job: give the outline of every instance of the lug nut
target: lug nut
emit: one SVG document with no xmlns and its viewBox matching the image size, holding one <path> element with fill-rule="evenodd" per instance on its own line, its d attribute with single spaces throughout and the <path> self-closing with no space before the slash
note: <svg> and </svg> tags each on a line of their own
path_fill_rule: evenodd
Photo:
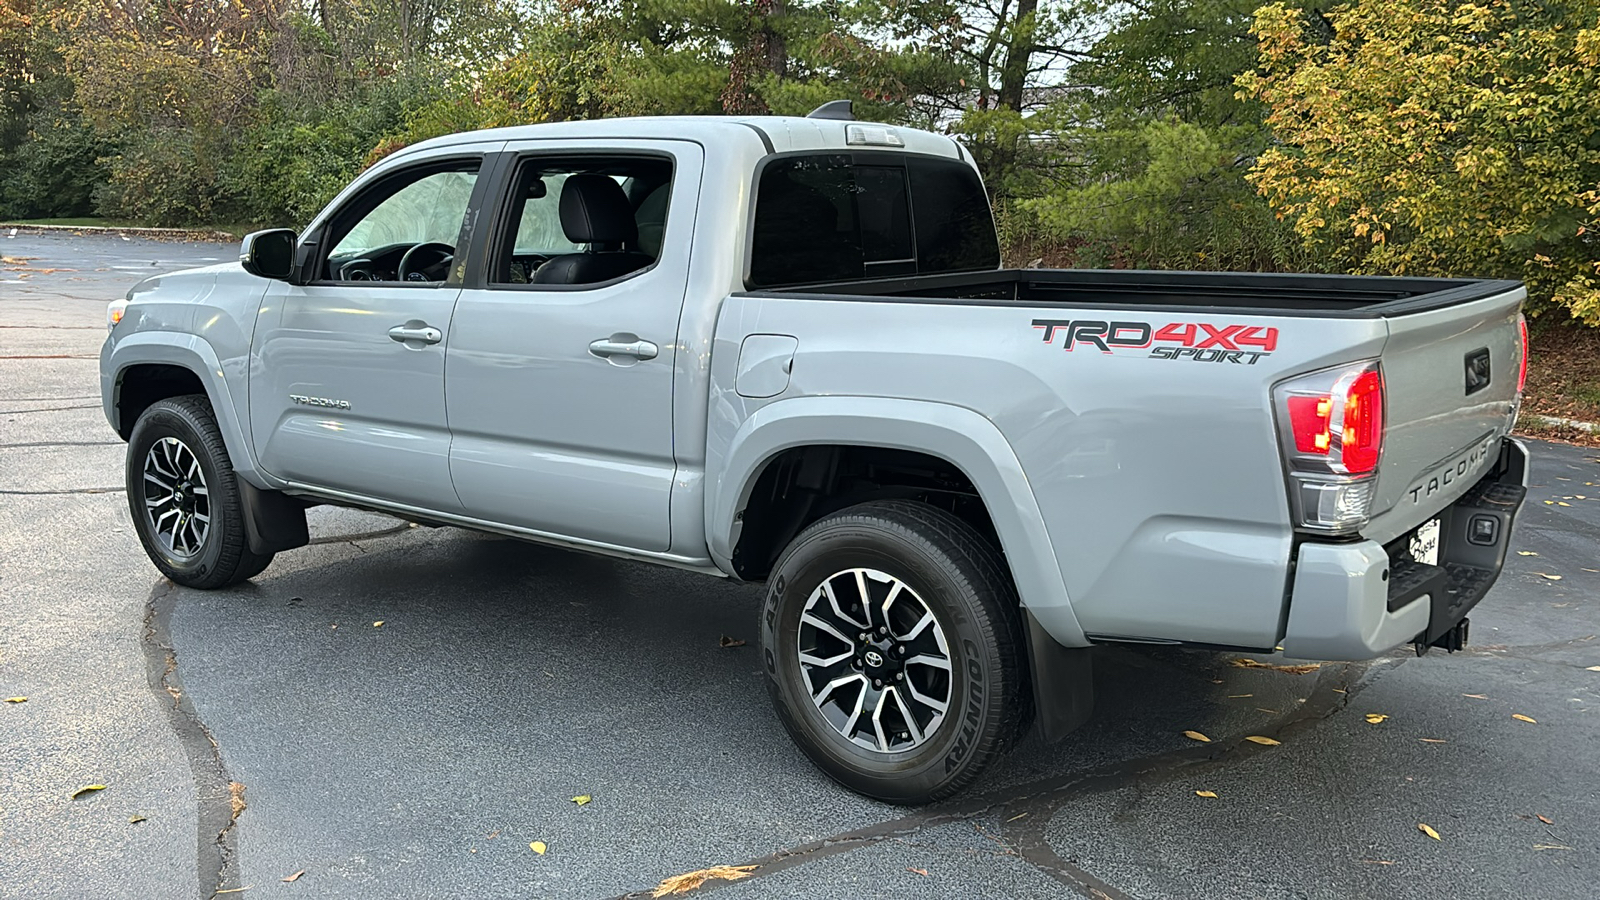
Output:
<svg viewBox="0 0 1600 900">
<path fill-rule="evenodd" d="M 868 642 L 871 637 L 870 633 L 866 632 L 862 632 L 859 636 L 859 640 L 863 642 Z"/>
<path fill-rule="evenodd" d="M 878 634 L 883 635 L 887 634 L 887 628 L 883 626 L 878 627 Z"/>
<path fill-rule="evenodd" d="M 874 679 L 873 683 L 875 687 L 880 688 L 883 686 L 883 682 L 879 679 Z"/>
<path fill-rule="evenodd" d="M 895 681 L 899 682 L 904 681 L 904 672 L 898 672 L 895 676 Z"/>
<path fill-rule="evenodd" d="M 862 669 L 863 665 L 861 660 L 857 659 L 852 661 L 852 667 L 858 670 Z"/>
</svg>

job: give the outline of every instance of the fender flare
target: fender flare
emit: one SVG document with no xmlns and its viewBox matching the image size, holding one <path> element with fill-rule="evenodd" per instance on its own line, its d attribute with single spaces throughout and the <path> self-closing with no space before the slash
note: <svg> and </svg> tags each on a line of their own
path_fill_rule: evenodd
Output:
<svg viewBox="0 0 1600 900">
<path fill-rule="evenodd" d="M 746 505 L 759 475 L 776 454 L 796 447 L 831 444 L 882 447 L 930 454 L 958 467 L 975 485 L 991 516 L 1022 603 L 1049 635 L 1066 648 L 1090 645 L 1073 612 L 1057 558 L 1032 488 L 1011 446 L 992 422 L 968 408 L 925 401 L 873 397 L 817 396 L 783 400 L 763 406 L 741 424 L 726 447 L 720 465 L 711 459 L 710 471 L 719 473 L 707 492 L 706 515 L 709 551 L 718 565 L 728 572 L 741 526 L 735 517 Z"/>
<path fill-rule="evenodd" d="M 271 489 L 275 486 L 265 479 L 258 467 L 220 360 L 211 346 L 199 336 L 172 332 L 139 332 L 125 337 L 108 347 L 102 363 L 102 396 L 105 415 L 114 429 L 119 426 L 120 413 L 118 407 L 123 376 L 130 367 L 148 364 L 171 365 L 185 369 L 196 375 L 206 392 L 235 472 L 243 479 L 261 488 Z"/>
</svg>

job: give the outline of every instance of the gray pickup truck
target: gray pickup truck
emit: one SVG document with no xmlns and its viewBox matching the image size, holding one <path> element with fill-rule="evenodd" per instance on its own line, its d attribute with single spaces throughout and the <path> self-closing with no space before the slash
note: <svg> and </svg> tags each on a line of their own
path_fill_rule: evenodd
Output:
<svg viewBox="0 0 1600 900">
<path fill-rule="evenodd" d="M 400 150 L 360 176 L 301 234 L 275 229 L 246 237 L 240 261 L 148 279 L 111 307 L 101 366 L 105 414 L 128 445 L 125 484 L 142 545 L 163 575 L 191 588 L 222 588 L 259 575 L 275 554 L 307 543 L 306 508 L 332 503 L 766 584 L 760 650 L 779 717 L 800 746 L 829 775 L 858 792 L 897 803 L 927 802 L 959 791 L 1031 724 L 1051 740 L 1082 722 L 1092 702 L 1088 647 L 1109 641 L 1241 649 L 1315 659 L 1367 659 L 1403 645 L 1461 647 L 1469 612 L 1499 575 L 1526 484 L 1527 453 L 1509 434 L 1519 407 L 1526 353 L 1518 282 L 1462 279 L 1002 268 L 990 207 L 969 153 L 944 135 L 850 120 L 833 105 L 808 118 L 654 118 L 548 124 L 452 135 Z"/>
</svg>

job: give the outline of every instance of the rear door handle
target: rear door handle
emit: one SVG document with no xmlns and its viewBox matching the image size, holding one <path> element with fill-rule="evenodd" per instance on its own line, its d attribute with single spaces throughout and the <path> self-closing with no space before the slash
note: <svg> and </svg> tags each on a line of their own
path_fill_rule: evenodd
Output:
<svg viewBox="0 0 1600 900">
<path fill-rule="evenodd" d="M 596 357 L 610 360 L 623 359 L 648 360 L 657 357 L 659 353 L 659 345 L 628 334 L 614 334 L 610 338 L 595 340 L 589 344 L 589 352 Z"/>
<path fill-rule="evenodd" d="M 424 344 L 435 344 L 441 341 L 443 336 L 442 331 L 419 321 L 413 320 L 402 325 L 396 326 L 388 330 L 388 334 L 391 339 L 401 343 L 417 342 Z"/>
</svg>

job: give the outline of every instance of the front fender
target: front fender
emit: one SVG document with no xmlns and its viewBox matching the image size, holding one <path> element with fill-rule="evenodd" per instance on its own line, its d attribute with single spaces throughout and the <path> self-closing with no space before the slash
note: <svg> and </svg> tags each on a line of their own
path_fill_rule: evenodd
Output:
<svg viewBox="0 0 1600 900">
<path fill-rule="evenodd" d="M 706 497 L 708 548 L 719 567 L 732 572 L 731 557 L 741 526 L 735 517 L 745 506 L 761 470 L 777 453 L 800 446 L 830 444 L 883 447 L 932 454 L 958 467 L 976 486 L 996 529 L 1022 603 L 1054 639 L 1068 648 L 1089 645 L 1072 609 L 1057 559 L 1038 504 L 1016 455 L 995 424 L 972 410 L 933 402 L 872 397 L 818 396 L 783 400 L 763 406 L 743 422 L 731 438 Z"/>
<path fill-rule="evenodd" d="M 213 348 L 199 336 L 173 332 L 144 331 L 106 342 L 102 350 L 100 366 L 102 399 L 105 415 L 114 430 L 120 426 L 118 405 L 123 376 L 130 367 L 145 364 L 162 364 L 182 367 L 196 375 L 204 387 L 215 416 L 235 472 L 257 487 L 274 488 L 259 470 L 242 426 L 241 409 L 236 403 L 223 366 Z"/>
</svg>

